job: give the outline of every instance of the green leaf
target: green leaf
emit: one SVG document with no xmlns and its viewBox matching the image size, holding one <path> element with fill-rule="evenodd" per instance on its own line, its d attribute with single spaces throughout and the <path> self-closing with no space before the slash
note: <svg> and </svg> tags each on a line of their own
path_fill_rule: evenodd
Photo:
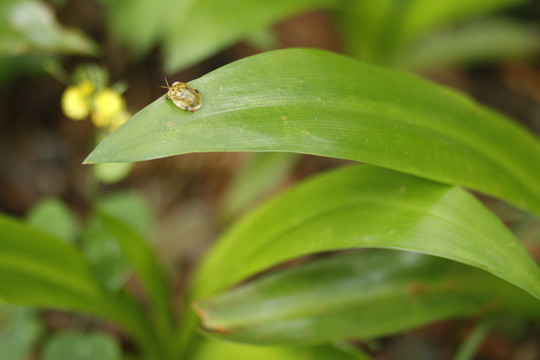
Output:
<svg viewBox="0 0 540 360">
<path fill-rule="evenodd" d="M 137 161 L 193 152 L 228 151 L 285 151 L 356 160 L 405 172 L 442 182 L 464 186 L 498 197 L 540 214 L 540 145 L 535 137 L 504 117 L 477 104 L 465 96 L 407 74 L 374 67 L 334 54 L 318 50 L 290 49 L 269 52 L 232 63 L 191 83 L 201 91 L 203 104 L 199 111 L 192 113 L 179 109 L 163 96 L 131 118 L 128 122 L 110 135 L 90 154 L 85 163 Z"/>
<path fill-rule="evenodd" d="M 144 0 L 122 0 L 112 1 L 102 0 L 101 2 L 105 9 L 105 13 L 107 22 L 107 28 L 116 39 L 126 43 L 132 52 L 139 56 L 149 51 L 151 47 L 156 45 L 168 31 L 175 26 L 180 24 L 174 21 L 174 17 L 181 16 L 179 10 L 180 6 L 189 7 L 190 0 L 175 1 L 173 0 L 156 0 L 151 2 Z"/>
<path fill-rule="evenodd" d="M 451 24 L 455 24 L 475 16 L 487 14 L 511 6 L 523 3 L 528 0 L 480 0 L 476 1 L 460 0 L 440 0 L 436 1 L 426 0 L 380 0 L 378 1 L 352 1 L 337 9 L 337 18 L 347 53 L 356 58 L 375 63 L 402 67 L 400 59 L 395 57 L 402 51 L 407 51 L 419 39 L 435 31 Z"/>
<path fill-rule="evenodd" d="M 193 359 L 194 360 L 223 359 L 250 360 L 256 359 L 259 360 L 371 360 L 368 356 L 361 353 L 355 349 L 343 348 L 328 346 L 321 346 L 305 348 L 258 346 L 253 346 L 242 344 L 238 344 L 227 342 L 207 340 L 203 342 Z"/>
<path fill-rule="evenodd" d="M 467 337 L 464 342 L 460 347 L 456 354 L 454 355 L 453 360 L 473 360 L 480 346 L 483 342 L 485 338 L 493 328 L 493 319 L 488 318 L 478 323 Z"/>
<path fill-rule="evenodd" d="M 516 6 L 527 2 L 529 0 L 478 0 L 474 1 L 464 0 L 441 0 L 437 1 L 425 0 L 412 0 L 407 8 L 407 12 L 404 16 L 404 21 L 401 29 L 400 36 L 404 42 L 410 41 L 421 36 L 434 29 L 453 23 L 465 20 L 476 16 L 483 15 L 504 9 L 512 6 Z"/>
<path fill-rule="evenodd" d="M 142 310 L 133 300 L 122 293 L 112 294 L 106 293 L 93 277 L 84 257 L 71 246 L 50 235 L 4 215 L 0 214 L 0 301 L 8 304 L 44 307 L 87 313 L 109 319 L 122 327 L 137 340 L 145 353 L 158 359 L 161 350 L 157 345 L 155 336 L 149 326 Z"/>
<path fill-rule="evenodd" d="M 102 220 L 97 215 L 93 215 L 89 220 L 82 236 L 82 251 L 88 264 L 90 265 L 93 275 L 105 289 L 111 292 L 117 292 L 123 288 L 130 274 L 130 267 L 128 262 L 123 254 L 115 236 L 108 230 Z"/>
<path fill-rule="evenodd" d="M 334 7 L 342 1 L 330 0 L 278 0 L 268 1 L 234 0 L 223 1 L 219 0 L 193 0 L 186 6 L 186 10 L 182 13 L 168 33 L 164 43 L 164 49 L 165 68 L 171 73 L 193 65 L 255 32 L 265 29 L 277 22 L 309 10 Z"/>
<path fill-rule="evenodd" d="M 390 335 L 449 317 L 466 316 L 493 310 L 510 311 L 523 317 L 540 319 L 540 309 L 538 300 L 517 288 L 483 271 L 454 262 L 430 256 L 407 252 L 387 251 L 364 251 L 337 255 L 295 267 L 269 275 L 209 299 L 198 301 L 195 306 L 203 322 L 204 331 L 221 340 L 270 345 L 292 345 L 321 343 L 356 337 L 363 339 Z"/>
<path fill-rule="evenodd" d="M 15 0 L 4 1 L 0 6 L 0 55 L 7 56 L 18 56 L 28 54 L 73 54 L 96 55 L 98 51 L 97 44 L 78 31 L 64 28 L 56 21 L 52 8 L 42 1 L 28 0 L 19 1 Z"/>
<path fill-rule="evenodd" d="M 121 350 L 115 339 L 111 336 L 105 333 L 94 332 L 86 334 L 70 333 L 60 333 L 51 338 L 47 343 L 43 351 L 43 360 L 64 360 L 68 359 L 73 360 L 121 360 Z"/>
<path fill-rule="evenodd" d="M 82 256 L 69 245 L 50 235 L 32 228 L 0 214 L 0 299 L 5 302 L 15 304 L 37 305 L 76 310 L 88 310 L 94 307 L 93 303 L 101 298 L 101 290 L 92 277 Z"/>
<path fill-rule="evenodd" d="M 523 289 L 540 298 L 540 270 L 522 246 L 497 218 L 488 211 L 472 196 L 460 188 L 452 187 L 391 171 L 367 166 L 352 166 L 340 169 L 312 179 L 274 199 L 255 211 L 238 223 L 223 236 L 205 261 L 194 284 L 194 297 L 205 296 L 232 285 L 274 265 L 302 255 L 331 250 L 360 247 L 376 247 L 400 249 L 429 254 L 450 259 L 485 270 Z"/>
<path fill-rule="evenodd" d="M 411 6 L 411 1 L 391 0 L 381 0 L 377 1 L 350 1 L 347 6 L 340 7 L 336 12 L 337 22 L 340 29 L 345 49 L 348 54 L 358 59 L 365 61 L 382 65 L 389 65 L 394 55 L 398 48 L 398 42 L 402 31 L 397 31 L 402 23 L 407 7 Z"/>
<path fill-rule="evenodd" d="M 248 158 L 246 162 L 234 176 L 225 194 L 221 210 L 222 219 L 229 220 L 242 213 L 262 199 L 266 195 L 277 185 L 284 180 L 298 160 L 297 154 L 283 153 L 254 153 Z"/>
<path fill-rule="evenodd" d="M 69 243 L 74 243 L 77 230 L 77 219 L 65 203 L 56 198 L 47 198 L 37 203 L 27 215 L 27 220 L 29 224 L 36 228 L 51 234 Z"/>
<path fill-rule="evenodd" d="M 431 36 L 410 49 L 397 61 L 399 67 L 417 71 L 426 71 L 454 65 L 461 63 L 475 63 L 488 61 L 521 58 L 530 56 L 540 50 L 540 37 L 534 27 L 524 24 L 504 19 L 492 19 L 472 23 L 455 29 L 447 29 Z"/>
<path fill-rule="evenodd" d="M 137 55 L 145 54 L 152 46 L 163 43 L 166 72 L 172 73 L 197 63 L 213 55 L 219 51 L 244 39 L 256 36 L 260 44 L 271 46 L 273 42 L 271 36 L 261 34 L 276 23 L 306 11 L 334 7 L 342 2 L 334 0 L 277 0 L 271 1 L 229 0 L 225 2 L 218 0 L 158 0 L 151 2 L 144 0 L 120 0 L 116 1 L 102 1 L 107 10 L 108 25 L 116 37 L 126 42 Z"/>
<path fill-rule="evenodd" d="M 99 216 L 108 233 L 114 236 L 122 252 L 123 257 L 131 264 L 145 289 L 151 304 L 150 311 L 154 313 L 157 328 L 162 331 L 161 335 L 166 334 L 172 327 L 172 320 L 173 316 L 170 310 L 170 294 L 164 271 L 161 267 L 146 241 L 142 236 L 123 221 L 105 212 L 101 212 Z"/>
<path fill-rule="evenodd" d="M 248 44 L 256 48 L 261 50 L 268 51 L 276 49 L 279 45 L 279 41 L 277 36 L 274 32 L 272 28 L 261 28 L 263 29 L 256 30 L 249 34 L 248 33 L 247 37 L 243 40 Z"/>
<path fill-rule="evenodd" d="M 121 220 L 143 235 L 147 235 L 151 229 L 154 221 L 153 214 L 148 202 L 142 194 L 134 191 L 125 191 L 121 192 L 116 192 L 100 199 L 99 198 L 98 207 L 99 211 L 105 212 Z"/>
<path fill-rule="evenodd" d="M 5 359 L 14 360 L 26 360 L 30 358 L 34 345 L 43 332 L 43 326 L 40 321 L 35 310 L 30 308 L 15 307 L 11 307 L 0 305 L 0 353 Z"/>
</svg>

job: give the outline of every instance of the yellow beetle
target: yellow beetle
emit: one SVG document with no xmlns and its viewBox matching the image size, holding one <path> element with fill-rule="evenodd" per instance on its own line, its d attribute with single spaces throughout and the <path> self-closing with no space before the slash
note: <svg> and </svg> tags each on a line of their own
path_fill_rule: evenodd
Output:
<svg viewBox="0 0 540 360">
<path fill-rule="evenodd" d="M 202 104 L 202 101 L 200 93 L 197 89 L 190 85 L 186 83 L 180 82 L 174 82 L 170 87 L 166 78 L 165 79 L 167 86 L 161 86 L 168 89 L 167 95 L 173 102 L 176 106 L 182 109 L 194 112 L 200 108 Z"/>
</svg>

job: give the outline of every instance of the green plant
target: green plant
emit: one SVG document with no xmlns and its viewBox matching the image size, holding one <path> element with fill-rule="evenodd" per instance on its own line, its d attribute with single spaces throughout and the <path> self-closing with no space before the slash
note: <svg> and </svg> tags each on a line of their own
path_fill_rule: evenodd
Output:
<svg viewBox="0 0 540 360">
<path fill-rule="evenodd" d="M 232 63 L 192 83 L 203 93 L 205 105 L 195 114 L 179 112 L 164 96 L 151 104 L 101 143 L 85 162 L 137 161 L 191 152 L 212 151 L 293 151 L 362 161 L 429 178 L 437 183 L 365 166 L 336 171 L 289 192 L 245 218 L 225 235 L 203 264 L 194 285 L 192 299 L 213 295 L 272 266 L 301 255 L 354 247 L 387 247 L 432 254 L 483 269 L 524 289 L 536 297 L 540 294 L 540 270 L 507 230 L 474 199 L 455 186 L 460 185 L 495 196 L 537 213 L 540 202 L 537 185 L 540 175 L 540 146 L 534 137 L 502 116 L 453 91 L 433 85 L 409 75 L 367 66 L 339 56 L 315 50 L 295 49 L 267 53 Z M 348 329 L 339 325 L 340 302 L 332 308 L 333 292 L 313 297 L 313 308 L 304 309 L 309 300 L 291 299 L 289 305 L 294 308 L 274 307 L 264 313 L 265 294 L 286 291 L 292 281 L 285 276 L 273 291 L 262 287 L 255 301 L 245 292 L 235 292 L 198 305 L 205 325 L 214 337 L 264 344 L 305 344 L 335 341 L 336 328 Z M 403 325 L 396 318 L 381 331 L 375 327 L 355 328 L 341 337 L 349 337 L 359 333 L 369 338 L 416 326 L 424 321 L 408 317 Z M 471 307 L 463 306 L 457 312 L 474 313 L 490 304 L 497 308 L 506 308 L 505 300 L 495 305 L 486 286 L 484 297 L 464 289 Z M 320 319 L 322 329 L 311 327 L 304 339 L 300 328 L 286 324 L 302 316 Z M 233 310 L 222 302 L 230 298 L 242 309 L 251 306 L 259 310 L 252 319 L 247 312 Z M 439 319 L 453 312 L 437 301 L 429 315 Z M 442 287 L 434 292 L 443 297 L 457 296 L 456 289 Z M 398 302 L 415 296 L 414 280 L 407 278 L 411 296 L 401 293 Z M 420 283 L 418 293 L 430 296 L 429 286 Z M 319 283 L 312 278 L 305 291 L 309 294 Z M 321 320 L 319 306 L 323 306 L 331 320 Z M 229 322 L 220 318 L 220 314 L 230 317 L 240 314 Z M 536 314 L 535 306 L 531 306 L 529 316 Z M 348 304 L 347 311 L 354 312 L 354 305 Z M 455 302 L 464 305 L 459 295 Z M 472 281 L 472 272 L 464 277 Z M 508 145 L 503 149 L 498 145 L 502 142 Z M 430 308 L 424 302 L 419 308 Z"/>
<path fill-rule="evenodd" d="M 284 194 L 245 218 L 228 232 L 204 262 L 190 296 L 194 300 L 217 294 L 230 286 L 272 266 L 301 255 L 357 247 L 383 247 L 419 252 L 446 258 L 490 272 L 539 298 L 540 294 L 540 271 L 514 237 L 478 201 L 454 185 L 464 185 L 538 212 L 540 202 L 537 187 L 540 146 L 532 136 L 502 116 L 480 106 L 464 96 L 407 75 L 363 65 L 340 56 L 313 50 L 283 50 L 248 58 L 218 70 L 195 82 L 207 102 L 197 113 L 181 112 L 163 97 L 139 113 L 100 144 L 86 162 L 134 161 L 194 151 L 238 150 L 297 151 L 369 162 L 440 181 L 436 182 L 364 165 L 328 173 Z M 507 285 L 469 268 L 429 264 L 422 258 L 404 257 L 402 266 L 393 253 L 381 253 L 378 264 L 393 263 L 398 273 L 391 272 L 389 282 L 376 281 L 370 291 L 384 293 L 385 302 L 375 295 L 367 313 L 361 310 L 366 301 L 355 302 L 359 287 L 348 287 L 343 295 L 346 305 L 326 289 L 346 279 L 363 279 L 357 274 L 346 270 L 351 261 L 373 268 L 364 260 L 337 261 L 338 269 L 325 271 L 308 266 L 244 290 L 221 295 L 213 300 L 196 301 L 207 330 L 215 337 L 255 343 L 297 345 L 329 342 L 356 335 L 371 337 L 389 334 L 449 316 L 474 314 L 485 308 L 537 317 L 536 301 L 524 294 L 508 296 Z M 124 222 L 99 210 L 98 216 L 109 233 L 113 234 L 146 289 L 153 306 L 152 320 L 146 320 L 130 298 L 99 289 L 76 253 L 59 243 L 49 247 L 50 256 L 30 251 L 38 235 L 5 218 L 3 228 L 18 236 L 21 249 L 4 249 L 3 254 L 23 257 L 26 264 L 37 261 L 59 277 L 56 283 L 63 283 L 52 299 L 43 300 L 32 305 L 54 305 L 98 315 L 119 323 L 137 339 L 149 358 L 174 357 L 184 351 L 193 325 L 189 315 L 178 329 L 172 325 L 160 272 L 142 239 Z M 375 304 L 395 309 L 395 304 L 404 302 L 424 315 L 381 321 L 390 311 L 380 307 L 380 317 L 373 314 Z M 292 297 L 286 305 L 253 315 L 245 309 L 260 307 L 282 292 Z M 373 326 L 346 326 L 349 312 L 373 315 Z M 287 324 L 308 316 L 322 325 L 308 327 L 315 334 Z M 296 272 L 320 271 L 318 276 L 308 275 L 296 298 L 288 290 L 300 285 Z M 407 276 L 409 265 L 413 274 L 435 275 L 431 269 L 447 266 L 453 269 L 425 280 Z M 21 303 L 29 298 L 27 293 L 8 296 L 7 300 Z M 279 79 L 259 69 L 271 67 L 284 76 Z M 60 276 L 59 266 L 80 269 Z M 38 292 L 44 286 L 31 277 L 33 291 Z M 394 282 L 400 284 L 398 292 L 385 288 Z M 497 145 L 502 141 L 510 145 L 503 152 Z M 72 265 L 58 262 L 60 252 L 63 260 L 72 259 Z M 231 310 L 230 301 L 243 311 Z M 9 271 L 14 280 L 22 275 Z M 501 294 L 494 303 L 492 294 Z M 361 271 L 369 280 L 369 272 Z M 8 286 L 2 292 L 9 295 Z"/>
<path fill-rule="evenodd" d="M 121 327 L 137 347 L 131 356 L 148 360 L 229 358 L 240 359 L 370 359 L 367 355 L 343 341 L 350 338 L 370 339 L 402 332 L 443 319 L 474 316 L 484 319 L 476 332 L 481 339 L 496 316 L 539 320 L 540 269 L 514 235 L 464 187 L 505 201 L 540 216 L 540 144 L 536 137 L 504 116 L 455 91 L 400 72 L 366 64 L 344 56 L 313 49 L 290 49 L 268 52 L 231 63 L 191 82 L 202 94 L 203 106 L 195 113 L 180 110 L 163 95 L 106 138 L 84 161 L 88 164 L 140 161 L 195 152 L 228 151 L 265 152 L 236 182 L 223 209 L 223 221 L 230 221 L 290 169 L 296 158 L 288 153 L 317 155 L 365 163 L 333 170 L 308 180 L 254 209 L 232 225 L 202 262 L 187 294 L 180 316 L 173 311 L 170 282 L 146 239 L 151 220 L 147 209 L 130 196 L 95 201 L 86 221 L 75 220 L 63 204 L 52 199 L 31 212 L 27 223 L 0 214 L 0 298 L 4 303 L 69 310 L 105 319 Z M 375 63 L 410 69 L 428 69 L 447 50 L 430 44 L 417 51 L 412 46 L 430 31 L 459 20 L 521 2 L 410 1 L 404 10 L 400 1 L 353 2 L 354 11 L 347 12 L 347 3 L 323 1 L 273 1 L 263 5 L 238 0 L 235 8 L 264 6 L 263 15 L 241 23 L 246 14 L 238 11 L 225 17 L 219 1 L 162 2 L 160 6 L 143 1 L 106 3 L 111 28 L 142 54 L 158 41 L 163 41 L 169 71 L 189 65 L 255 30 L 262 30 L 285 16 L 316 6 L 335 9 L 352 56 Z M 114 341 L 99 334 L 62 334 L 50 341 L 44 352 L 45 360 L 60 358 L 69 346 L 104 350 L 96 356 L 120 357 Z M 464 27 L 478 36 L 508 29 L 490 22 Z M 515 51 L 523 56 L 539 44 L 533 35 Z M 133 294 L 125 284 L 129 275 L 133 273 L 144 295 Z M 182 6 L 183 26 L 170 30 L 177 20 L 169 6 Z M 469 59 L 471 47 L 456 45 L 455 59 Z M 397 19 L 404 30 L 390 33 L 387 25 Z M 470 357 L 474 337 L 457 356 Z M 298 263 L 276 272 L 269 271 L 291 259 Z M 518 25 L 508 39 L 516 39 L 526 30 Z M 366 40 L 362 49 L 351 46 L 356 39 Z M 359 21 L 359 16 L 373 19 L 372 23 Z M 349 251 L 358 248 L 381 248 L 377 250 Z M 199 326 L 206 340 L 195 334 Z M 223 25 L 210 26 L 223 17 Z M 147 21 L 133 27 L 142 16 Z M 361 31 L 359 25 L 374 25 Z"/>
</svg>

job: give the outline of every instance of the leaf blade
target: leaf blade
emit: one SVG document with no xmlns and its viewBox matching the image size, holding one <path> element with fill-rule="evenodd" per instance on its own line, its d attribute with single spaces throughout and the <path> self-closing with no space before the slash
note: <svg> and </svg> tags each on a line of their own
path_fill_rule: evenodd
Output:
<svg viewBox="0 0 540 360">
<path fill-rule="evenodd" d="M 377 247 L 408 250 L 442 257 L 483 269 L 519 287 L 540 298 L 540 270 L 522 246 L 504 226 L 472 196 L 461 189 L 440 184 L 395 172 L 367 166 L 350 166 L 325 174 L 294 188 L 266 204 L 231 228 L 214 248 L 204 263 L 194 284 L 194 297 L 207 296 L 281 262 L 303 255 L 324 251 L 358 247 Z M 507 264 L 520 264 L 510 268 Z"/>
<path fill-rule="evenodd" d="M 471 23 L 456 29 L 448 29 L 432 35 L 412 48 L 402 53 L 398 63 L 400 68 L 416 71 L 431 71 L 435 69 L 452 66 L 461 63 L 482 63 L 488 61 L 498 61 L 529 57 L 540 50 L 540 37 L 532 26 L 507 19 L 491 19 Z"/>
<path fill-rule="evenodd" d="M 534 136 L 502 116 L 480 106 L 464 96 L 445 88 L 431 84 L 411 75 L 374 67 L 323 51 L 303 49 L 290 49 L 265 53 L 230 64 L 193 82 L 203 95 L 203 107 L 194 115 L 177 108 L 163 97 L 143 109 L 119 129 L 108 137 L 90 154 L 84 163 L 138 161 L 194 152 L 227 151 L 286 151 L 355 160 L 396 170 L 438 181 L 468 187 L 505 200 L 540 214 L 540 189 L 536 186 L 540 181 L 540 145 Z"/>
<path fill-rule="evenodd" d="M 5 301 L 12 303 L 34 305 L 35 300 L 40 306 L 59 306 L 63 308 L 88 311 L 88 307 L 92 307 L 91 303 L 101 298 L 101 290 L 93 279 L 85 265 L 83 258 L 73 248 L 48 234 L 31 228 L 8 217 L 0 214 L 0 227 L 2 235 L 0 258 L 0 265 L 2 277 L 0 284 L 0 297 Z M 16 286 L 22 283 L 26 286 Z"/>
<path fill-rule="evenodd" d="M 196 308 L 203 321 L 203 331 L 218 339 L 263 345 L 295 345 L 324 343 L 352 337 L 365 339 L 390 335 L 447 318 L 469 316 L 482 312 L 509 311 L 524 318 L 539 318 L 538 300 L 518 289 L 482 271 L 435 257 L 398 251 L 380 250 L 339 254 L 328 258 L 313 261 L 268 275 L 208 299 L 197 301 Z"/>
<path fill-rule="evenodd" d="M 165 56 L 165 67 L 168 72 L 174 72 L 195 64 L 199 61 L 206 58 L 244 38 L 256 32 L 271 26 L 277 22 L 298 14 L 311 10 L 331 8 L 342 2 L 333 0 L 275 0 L 271 2 L 255 2 L 248 0 L 230 0 L 225 2 L 218 0 L 199 0 L 191 3 L 186 13 L 182 15 L 182 26 L 176 26 L 168 32 L 164 42 L 163 48 Z"/>
<path fill-rule="evenodd" d="M 75 248 L 45 232 L 40 231 L 0 213 L 0 300 L 9 304 L 44 307 L 81 312 L 105 318 L 117 323 L 138 340 L 139 344 L 148 355 L 159 354 L 161 350 L 156 342 L 155 335 L 151 330 L 142 308 L 131 298 L 122 293 L 111 294 L 105 291 L 91 274 L 88 264 Z"/>
<path fill-rule="evenodd" d="M 109 232 L 114 235 L 125 257 L 130 263 L 144 288 L 151 304 L 151 309 L 155 314 L 156 328 L 164 334 L 168 334 L 168 331 L 172 328 L 173 320 L 169 302 L 170 293 L 164 270 L 159 264 L 156 257 L 143 237 L 127 224 L 125 222 L 104 210 L 99 213 L 99 217 Z"/>
</svg>

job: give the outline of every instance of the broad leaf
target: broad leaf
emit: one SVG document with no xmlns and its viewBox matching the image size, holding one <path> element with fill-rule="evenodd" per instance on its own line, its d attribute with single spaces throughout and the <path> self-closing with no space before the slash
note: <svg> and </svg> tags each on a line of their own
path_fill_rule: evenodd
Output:
<svg viewBox="0 0 540 360">
<path fill-rule="evenodd" d="M 52 337 L 46 344 L 43 351 L 43 360 L 63 360 L 67 359 L 74 360 L 118 360 L 122 359 L 120 346 L 112 336 L 105 333 L 100 333 L 96 332 L 84 334 L 66 332 L 58 334 Z"/>
<path fill-rule="evenodd" d="M 429 254 L 449 259 L 483 269 L 524 289 L 540 299 L 540 270 L 522 246 L 497 218 L 488 211 L 472 196 L 460 188 L 452 187 L 391 171 L 367 166 L 352 166 L 340 169 L 312 179 L 276 198 L 252 213 L 227 232 L 214 248 L 204 263 L 195 282 L 194 297 L 205 296 L 232 285 L 276 264 L 303 255 L 324 251 L 358 247 L 375 247 L 401 249 Z"/>
<path fill-rule="evenodd" d="M 343 254 L 312 262 L 269 275 L 209 299 L 196 302 L 196 308 L 203 322 L 204 331 L 219 339 L 249 343 L 278 345 L 289 344 L 322 343 L 355 337 L 364 339 L 389 335 L 449 317 L 468 316 L 494 310 L 507 311 L 529 318 L 540 319 L 540 303 L 536 299 L 517 288 L 483 271 L 460 264 L 431 256 L 412 253 L 386 250 L 382 251 L 365 251 Z"/>
<path fill-rule="evenodd" d="M 250 40 L 257 38 L 259 44 L 272 45 L 272 40 L 264 31 L 276 23 L 307 11 L 335 7 L 343 2 L 336 0 L 283 0 L 263 1 L 241 0 L 158 0 L 150 2 L 146 0 L 126 0 L 108 1 L 104 0 L 104 5 L 107 9 L 108 24 L 117 38 L 125 41 L 134 52 L 140 55 L 159 43 L 163 43 L 165 68 L 170 72 L 175 72 L 204 60 L 227 47 L 246 38 Z"/>
<path fill-rule="evenodd" d="M 303 348 L 286 347 L 252 346 L 219 341 L 204 341 L 200 347 L 193 360 L 223 359 L 248 360 L 256 359 L 259 360 L 370 360 L 370 358 L 357 350 L 347 347 L 322 346 Z"/>
<path fill-rule="evenodd" d="M 464 186 L 498 197 L 540 214 L 540 145 L 535 137 L 504 117 L 477 104 L 465 96 L 407 74 L 374 67 L 337 55 L 317 50 L 291 49 L 265 53 L 232 63 L 191 83 L 201 91 L 204 106 L 194 114 L 178 108 L 163 96 L 134 116 L 118 130 L 107 137 L 86 159 L 85 163 L 137 161 L 193 152 L 228 151 L 287 151 L 356 160 L 405 172 L 442 182 Z"/>
<path fill-rule="evenodd" d="M 396 66 L 410 70 L 425 71 L 446 67 L 462 63 L 475 63 L 488 61 L 521 58 L 533 55 L 540 50 L 540 36 L 534 27 L 513 21 L 502 19 L 493 19 L 473 23 L 454 29 L 447 30 L 434 34 L 402 54 L 400 59 L 396 61 Z"/>
<path fill-rule="evenodd" d="M 32 351 L 37 342 L 44 332 L 44 327 L 39 318 L 37 311 L 31 308 L 15 307 L 0 305 L 0 353 L 5 359 L 14 360 L 26 360 L 31 358 Z"/>
<path fill-rule="evenodd" d="M 376 1 L 352 1 L 337 9 L 338 25 L 341 29 L 345 48 L 348 54 L 356 58 L 375 63 L 403 67 L 400 60 L 395 57 L 401 51 L 407 51 L 417 40 L 452 24 L 456 25 L 469 18 L 489 13 L 526 2 L 528 0 L 479 0 L 475 1 L 463 0 L 380 0 Z"/>
<path fill-rule="evenodd" d="M 46 198 L 36 204 L 27 215 L 27 221 L 34 227 L 59 238 L 68 243 L 73 243 L 77 232 L 78 220 L 74 214 L 70 210 L 65 203 L 56 198 Z"/>
<path fill-rule="evenodd" d="M 527 2 L 529 0 L 477 0 L 473 1 L 465 0 L 441 0 L 437 1 L 425 0 L 409 0 L 410 4 L 407 9 L 402 26 L 400 36 L 405 41 L 409 41 L 420 36 L 433 29 L 470 18 L 483 15 L 506 8 L 519 5 Z"/>
<path fill-rule="evenodd" d="M 51 308 L 81 312 L 106 318 L 120 325 L 131 335 L 137 339 L 139 344 L 150 358 L 160 358 L 158 354 L 162 351 L 158 346 L 142 309 L 131 299 L 121 294 L 111 294 L 106 292 L 93 277 L 84 257 L 71 246 L 50 235 L 4 215 L 0 214 L 0 301 L 9 304 Z"/>
<path fill-rule="evenodd" d="M 106 227 L 102 220 L 97 215 L 93 215 L 88 220 L 84 231 L 81 236 L 82 244 L 81 250 L 85 257 L 85 259 L 92 271 L 94 278 L 104 287 L 110 292 L 118 292 L 124 287 L 130 276 L 130 265 L 125 257 L 119 244 L 115 236 Z"/>
<path fill-rule="evenodd" d="M 194 64 L 233 44 L 255 32 L 265 29 L 279 21 L 283 20 L 305 11 L 331 7 L 340 4 L 340 0 L 280 0 L 264 1 L 242 0 L 192 0 L 184 11 L 179 13 L 181 17 L 177 22 L 173 22 L 174 27 L 170 28 L 164 44 L 165 67 L 170 73 Z"/>
<path fill-rule="evenodd" d="M 97 44 L 80 32 L 75 30 L 65 28 L 56 21 L 52 7 L 42 1 L 36 0 L 3 0 L 0 6 L 0 53 L 1 57 L 12 56 L 17 56 L 29 54 L 74 54 L 95 56 L 98 52 Z"/>
<path fill-rule="evenodd" d="M 93 308 L 93 303 L 101 299 L 102 291 L 92 277 L 81 254 L 69 245 L 46 233 L 34 229 L 5 216 L 0 214 L 0 299 L 6 303 L 46 306 L 83 311 Z"/>
<path fill-rule="evenodd" d="M 285 179 L 288 174 L 298 160 L 297 154 L 283 153 L 253 153 L 247 160 L 243 166 L 234 176 L 225 194 L 220 214 L 223 220 L 227 221 L 247 210 L 258 202 L 276 186 Z"/>
<path fill-rule="evenodd" d="M 142 235 L 147 235 L 150 233 L 154 220 L 151 208 L 146 198 L 139 192 L 127 190 L 129 191 L 115 192 L 99 200 L 98 205 L 99 212 L 105 212 L 125 223 Z"/>
</svg>

